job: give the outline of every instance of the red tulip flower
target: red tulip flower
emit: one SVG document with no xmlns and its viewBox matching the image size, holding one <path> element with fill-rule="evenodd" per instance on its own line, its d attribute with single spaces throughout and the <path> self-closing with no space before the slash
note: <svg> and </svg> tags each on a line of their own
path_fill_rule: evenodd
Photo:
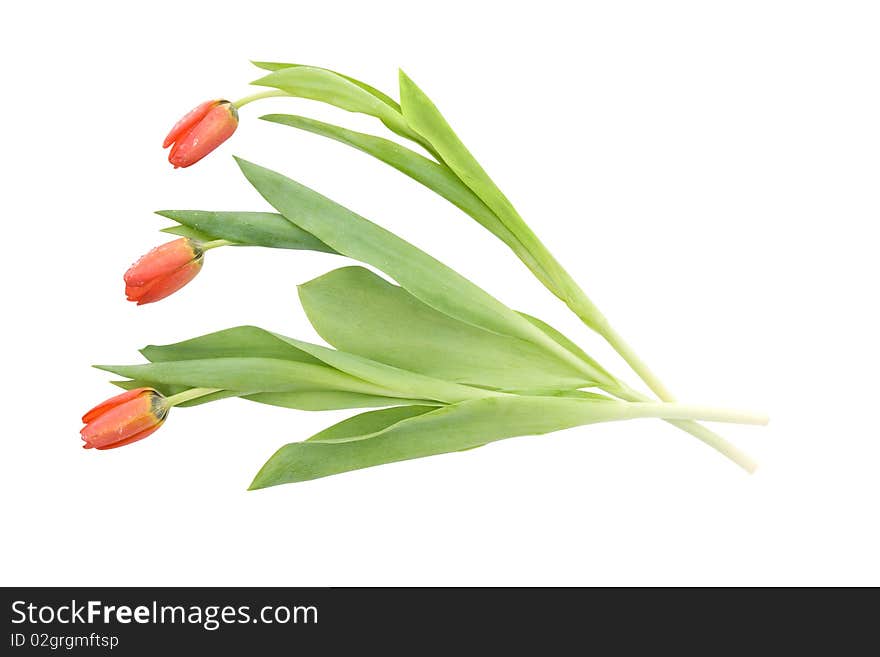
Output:
<svg viewBox="0 0 880 657">
<path fill-rule="evenodd" d="M 153 249 L 134 263 L 124 275 L 127 299 L 140 305 L 157 301 L 170 295 L 183 287 L 193 279 L 202 268 L 204 251 L 196 242 L 187 238 L 180 238 Z"/>
<path fill-rule="evenodd" d="M 238 115 L 236 107 L 227 100 L 211 100 L 203 103 L 192 110 L 176 123 L 164 140 L 163 149 L 173 145 L 169 154 L 169 161 L 176 168 L 190 166 L 200 160 L 218 147 L 234 133 L 238 124 Z"/>
<path fill-rule="evenodd" d="M 85 443 L 83 447 L 102 450 L 120 447 L 145 438 L 159 428 L 164 421 L 170 406 L 164 396 L 151 388 L 137 388 L 123 393 L 105 401 L 87 412 L 81 419 L 86 426 L 80 432 Z"/>
</svg>

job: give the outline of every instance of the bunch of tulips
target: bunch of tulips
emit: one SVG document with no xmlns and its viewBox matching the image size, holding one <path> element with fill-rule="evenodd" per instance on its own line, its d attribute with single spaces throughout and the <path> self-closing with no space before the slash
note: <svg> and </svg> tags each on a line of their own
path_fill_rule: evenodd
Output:
<svg viewBox="0 0 880 657">
<path fill-rule="evenodd" d="M 510 308 L 473 283 L 403 239 L 291 179 L 236 157 L 240 171 L 275 211 L 238 212 L 179 210 L 158 212 L 176 223 L 163 231 L 178 237 L 146 253 L 124 275 L 126 297 L 139 305 L 156 302 L 180 290 L 200 272 L 208 250 L 226 245 L 318 251 L 354 260 L 386 274 L 387 279 L 362 266 L 343 266 L 299 287 L 300 301 L 317 332 L 331 347 L 308 343 L 252 326 L 235 327 L 180 342 L 141 350 L 148 363 L 100 367 L 125 378 L 115 383 L 126 390 L 85 413 L 81 433 L 85 448 L 110 449 L 137 442 L 159 429 L 173 406 L 194 406 L 229 397 L 302 410 L 367 409 L 307 439 L 282 446 L 260 469 L 250 488 L 302 481 L 375 465 L 472 448 L 509 437 L 541 434 L 590 423 L 639 418 L 660 418 L 699 439 L 751 472 L 756 464 L 700 421 L 766 424 L 763 414 L 678 403 L 549 251 L 452 130 L 433 102 L 401 71 L 398 101 L 360 80 L 320 67 L 255 61 L 267 74 L 252 83 L 268 89 L 236 101 L 210 100 L 197 106 L 172 127 L 164 142 L 173 168 L 188 168 L 218 148 L 237 131 L 240 108 L 267 97 L 307 98 L 377 118 L 397 139 L 361 133 L 301 116 L 272 114 L 260 118 L 333 139 L 384 162 L 446 199 L 504 242 L 548 290 L 613 347 L 653 395 L 643 393 L 609 371 L 574 342 L 538 318 Z"/>
</svg>

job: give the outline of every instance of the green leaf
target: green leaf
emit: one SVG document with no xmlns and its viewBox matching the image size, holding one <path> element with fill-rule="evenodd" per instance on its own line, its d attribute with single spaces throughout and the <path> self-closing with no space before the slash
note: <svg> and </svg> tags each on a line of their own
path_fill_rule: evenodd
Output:
<svg viewBox="0 0 880 657">
<path fill-rule="evenodd" d="M 252 64 L 259 68 L 270 71 L 275 71 L 283 69 L 292 67 L 299 66 L 298 64 L 275 62 L 268 62 L 251 60 Z"/>
<path fill-rule="evenodd" d="M 349 130 L 341 127 L 300 116 L 284 114 L 272 114 L 259 117 L 263 120 L 300 129 L 338 141 L 377 158 L 432 190 L 458 207 L 491 231 L 506 241 L 515 239 L 486 205 L 446 167 L 416 152 L 388 139 Z"/>
<path fill-rule="evenodd" d="M 434 408 L 440 404 L 423 400 L 371 395 L 349 392 L 323 391 L 306 391 L 304 392 L 290 392 L 260 393 L 242 396 L 243 399 L 264 404 L 306 411 L 316 411 L 367 408 L 406 406 L 428 406 Z"/>
<path fill-rule="evenodd" d="M 389 390 L 397 391 L 397 396 L 415 397 L 449 403 L 454 403 L 470 399 L 482 398 L 493 394 L 487 391 L 428 376 L 398 368 L 356 355 L 274 334 L 279 338 L 320 359 L 328 365 L 348 374 Z"/>
<path fill-rule="evenodd" d="M 201 242 L 207 242 L 219 239 L 217 236 L 208 234 L 180 224 L 160 229 L 160 232 L 188 238 Z"/>
<path fill-rule="evenodd" d="M 266 247 L 319 251 L 329 253 L 337 253 L 314 236 L 288 221 L 281 215 L 274 213 L 252 212 L 224 212 L 173 210 L 163 210 L 156 213 L 194 230 L 203 240 L 207 236 L 211 239 L 225 239 L 239 244 Z M 184 234 L 189 237 L 185 230 L 174 234 Z M 172 232 L 169 228 L 164 232 Z"/>
<path fill-rule="evenodd" d="M 251 326 L 242 326 L 213 333 L 170 345 L 145 347 L 141 352 L 147 359 L 154 362 L 187 361 L 194 359 L 235 358 L 244 355 L 254 358 L 285 359 L 318 366 L 326 366 L 386 391 L 394 390 L 394 397 L 426 399 L 450 403 L 486 396 L 488 392 L 397 368 L 381 362 L 375 362 L 361 356 L 338 351 L 273 333 Z M 225 387 L 205 385 L 200 387 Z M 244 390 L 257 390 L 252 387 Z"/>
<path fill-rule="evenodd" d="M 441 404 L 438 402 L 371 395 L 349 392 L 325 391 L 273 392 L 250 394 L 242 394 L 236 391 L 225 390 L 178 404 L 182 407 L 189 407 L 236 396 L 249 401 L 287 408 L 308 411 L 318 411 L 412 405 L 436 407 Z M 127 390 L 142 387 L 152 387 L 167 397 L 188 390 L 190 386 L 171 385 L 141 380 L 112 381 L 112 384 Z"/>
<path fill-rule="evenodd" d="M 383 464 L 473 448 L 486 443 L 523 435 L 538 435 L 586 424 L 645 416 L 646 406 L 659 407 L 663 405 L 640 405 L 621 402 L 540 397 L 511 396 L 482 399 L 448 406 L 401 420 L 389 415 L 391 421 L 386 429 L 374 430 L 381 422 L 372 423 L 373 417 L 363 420 L 366 433 L 358 439 L 355 424 L 350 432 L 333 427 L 307 441 L 288 444 L 277 451 L 260 470 L 249 488 L 256 489 L 287 483 L 304 481 Z M 347 442 L 321 442 L 321 434 L 331 439 L 346 438 Z"/>
<path fill-rule="evenodd" d="M 278 69 L 253 82 L 254 85 L 277 88 L 293 96 L 314 100 L 330 104 L 347 111 L 366 114 L 378 118 L 395 133 L 417 141 L 420 137 L 408 126 L 396 105 L 389 105 L 387 97 L 382 94 L 378 97 L 374 90 L 329 70 L 307 66 L 293 66 Z"/>
<path fill-rule="evenodd" d="M 304 130 L 341 142 L 377 158 L 432 190 L 470 216 L 510 247 L 538 278 L 549 287 L 553 285 L 547 273 L 525 248 L 519 240 L 480 198 L 475 195 L 448 167 L 423 156 L 390 140 L 354 131 L 300 116 L 281 114 L 271 114 L 260 117 L 261 119 Z"/>
<path fill-rule="evenodd" d="M 581 390 L 565 390 L 552 393 L 546 393 L 540 396 L 562 397 L 566 398 L 586 400 L 617 401 L 612 397 L 599 393 Z M 530 396 L 535 396 L 534 393 L 523 391 L 522 394 L 526 394 Z"/>
<path fill-rule="evenodd" d="M 596 383 L 587 379 L 575 368 L 530 342 L 488 331 L 452 318 L 429 307 L 403 289 L 388 282 L 363 267 L 346 267 L 331 272 L 299 287 L 300 300 L 314 328 L 328 343 L 345 352 L 353 353 L 400 368 L 451 381 L 503 390 L 554 390 L 585 387 Z"/>
<path fill-rule="evenodd" d="M 162 362 L 214 358 L 253 357 L 291 360 L 321 366 L 325 365 L 324 361 L 313 356 L 287 341 L 270 332 L 255 326 L 238 326 L 168 345 L 149 345 L 139 351 L 151 362 Z"/>
<path fill-rule="evenodd" d="M 307 441 L 332 443 L 349 442 L 353 440 L 360 440 L 385 430 L 402 421 L 436 410 L 436 406 L 409 406 L 405 407 L 390 408 L 363 413 L 342 421 L 310 437 Z"/>
<path fill-rule="evenodd" d="M 518 215 L 510 202 L 503 194 L 463 144 L 434 104 L 420 88 L 401 70 L 399 76 L 402 112 L 408 123 L 434 146 L 447 164 L 456 174 L 505 224 L 512 215 Z"/>
<path fill-rule="evenodd" d="M 95 367 L 129 378 L 162 384 L 235 390 L 242 394 L 264 392 L 337 391 L 357 392 L 372 395 L 399 397 L 410 397 L 356 378 L 327 366 L 273 358 L 225 357 L 162 362 L 137 365 L 103 366 Z"/>
<path fill-rule="evenodd" d="M 399 76 L 402 113 L 409 125 L 427 141 L 447 165 L 493 212 L 523 246 L 517 253 L 534 272 L 533 265 L 522 257 L 526 254 L 530 256 L 531 262 L 538 261 L 547 279 L 538 276 L 550 290 L 564 300 L 567 294 L 565 278 L 558 265 L 512 205 L 455 133 L 434 104 L 420 88 L 401 70 Z"/>
<path fill-rule="evenodd" d="M 614 377 L 575 343 L 553 327 L 540 319 L 523 312 L 519 312 L 520 315 L 545 332 L 549 337 L 555 341 L 561 346 L 591 366 L 595 371 L 600 372 L 604 375 L 606 381 L 613 381 Z"/>
<path fill-rule="evenodd" d="M 319 67 L 311 67 L 327 71 L 345 79 L 371 94 L 394 109 L 396 112 L 400 112 L 400 106 L 396 101 L 379 90 L 366 83 L 359 80 L 335 71 Z M 277 71 L 283 69 L 305 66 L 300 64 L 271 62 L 264 62 L 252 61 L 253 64 L 259 68 L 271 71 Z"/>
<path fill-rule="evenodd" d="M 397 236 L 312 190 L 278 173 L 236 158 L 244 174 L 262 196 L 289 220 L 344 255 L 374 266 L 383 271 L 424 303 L 445 314 L 484 329 L 534 342 L 572 364 L 594 381 L 594 376 L 603 376 L 552 339 L 543 331 L 456 272 Z"/>
</svg>

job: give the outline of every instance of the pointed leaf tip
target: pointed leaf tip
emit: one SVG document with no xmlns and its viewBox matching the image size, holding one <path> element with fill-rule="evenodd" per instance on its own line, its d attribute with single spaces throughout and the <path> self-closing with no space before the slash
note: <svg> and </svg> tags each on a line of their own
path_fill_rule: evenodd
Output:
<svg viewBox="0 0 880 657">
<path fill-rule="evenodd" d="M 245 490 L 252 491 L 259 490 L 267 486 L 262 485 L 258 482 L 259 476 L 259 472 Z"/>
<path fill-rule="evenodd" d="M 259 78 L 249 82 L 248 85 L 259 86 L 274 86 L 272 81 L 276 73 L 272 72 Z"/>
<path fill-rule="evenodd" d="M 249 60 L 250 63 L 258 68 L 272 72 L 288 68 L 292 68 L 302 66 L 294 63 L 287 63 L 270 61 L 254 60 Z"/>
<path fill-rule="evenodd" d="M 400 88 L 401 96 L 401 102 L 403 102 L 403 88 L 407 87 L 420 93 L 422 93 L 418 86 L 406 73 L 402 68 L 398 70 L 398 76 Z"/>
<path fill-rule="evenodd" d="M 252 167 L 256 167 L 257 165 L 243 158 L 233 154 L 232 156 L 234 160 L 241 170 L 243 171 L 247 168 Z"/>
</svg>

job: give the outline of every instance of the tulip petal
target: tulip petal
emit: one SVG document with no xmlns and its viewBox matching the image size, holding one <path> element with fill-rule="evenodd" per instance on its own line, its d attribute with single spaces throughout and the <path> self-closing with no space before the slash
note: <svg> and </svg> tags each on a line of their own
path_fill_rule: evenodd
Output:
<svg viewBox="0 0 880 657">
<path fill-rule="evenodd" d="M 80 433 L 87 446 L 99 448 L 118 443 L 138 435 L 147 430 L 155 430 L 164 420 L 167 410 L 163 403 L 164 399 L 151 389 L 142 389 L 140 394 L 119 404 L 109 406 L 99 415 L 93 416 Z"/>
<path fill-rule="evenodd" d="M 166 148 L 176 141 L 182 136 L 188 132 L 206 116 L 211 109 L 222 101 L 217 100 L 210 100 L 202 103 L 189 112 L 176 123 L 166 137 L 163 143 L 163 148 Z"/>
<path fill-rule="evenodd" d="M 237 111 L 231 103 L 224 102 L 210 109 L 197 125 L 193 126 L 191 130 L 177 139 L 169 154 L 169 162 L 177 168 L 184 168 L 196 163 L 218 147 L 234 133 L 238 124 L 238 118 Z"/>
<path fill-rule="evenodd" d="M 155 426 L 150 427 L 130 437 L 120 441 L 107 445 L 95 447 L 95 449 L 103 451 L 104 450 L 113 449 L 124 446 L 143 439 L 147 437 L 153 433 L 161 426 L 161 422 Z M 87 445 L 83 447 L 90 448 L 93 446 Z"/>
<path fill-rule="evenodd" d="M 140 287 L 170 273 L 175 271 L 201 256 L 202 252 L 192 241 L 186 238 L 180 238 L 154 248 L 135 262 L 124 275 L 124 280 L 127 286 Z"/>
<path fill-rule="evenodd" d="M 117 406 L 137 397 L 146 392 L 152 392 L 152 389 L 143 387 L 130 390 L 122 393 L 104 401 L 88 411 L 82 418 L 83 424 L 88 424 L 106 411 L 113 407 Z"/>
<path fill-rule="evenodd" d="M 156 302 L 176 292 L 194 279 L 201 269 L 203 264 L 203 260 L 200 256 L 199 259 L 187 263 L 178 269 L 139 286 L 126 285 L 126 295 L 128 300 L 134 301 L 139 305 Z"/>
</svg>

